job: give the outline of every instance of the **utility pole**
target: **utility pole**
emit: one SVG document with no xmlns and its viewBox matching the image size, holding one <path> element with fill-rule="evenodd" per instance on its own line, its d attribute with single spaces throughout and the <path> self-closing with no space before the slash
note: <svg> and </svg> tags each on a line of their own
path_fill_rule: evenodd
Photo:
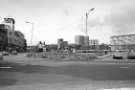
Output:
<svg viewBox="0 0 135 90">
<path fill-rule="evenodd" d="M 96 8 L 92 8 L 87 12 L 86 13 L 86 29 L 85 33 L 87 37 L 88 35 L 88 28 L 87 30 L 88 22 L 88 17 L 90 13 L 91 12 Z"/>
<path fill-rule="evenodd" d="M 86 13 L 86 32 L 85 33 L 87 37 L 88 35 L 87 25 L 88 23 L 88 13 Z"/>
</svg>

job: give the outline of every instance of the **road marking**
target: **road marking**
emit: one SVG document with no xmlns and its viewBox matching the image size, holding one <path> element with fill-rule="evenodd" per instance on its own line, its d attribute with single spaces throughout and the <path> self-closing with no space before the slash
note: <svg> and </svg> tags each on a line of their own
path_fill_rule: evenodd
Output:
<svg viewBox="0 0 135 90">
<path fill-rule="evenodd" d="M 11 67 L 0 67 L 1 68 L 13 68 Z"/>
<path fill-rule="evenodd" d="M 102 90 L 135 90 L 135 88 L 114 88 L 112 89 L 99 89 Z"/>
<path fill-rule="evenodd" d="M 119 67 L 121 68 L 125 68 L 126 69 L 130 67 Z"/>
</svg>

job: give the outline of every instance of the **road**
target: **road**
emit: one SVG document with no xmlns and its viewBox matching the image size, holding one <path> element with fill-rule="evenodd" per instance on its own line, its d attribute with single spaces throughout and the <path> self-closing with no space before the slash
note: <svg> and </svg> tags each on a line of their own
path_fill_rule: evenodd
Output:
<svg viewBox="0 0 135 90">
<path fill-rule="evenodd" d="M 45 60 L 37 58 L 28 58 L 23 54 L 16 56 L 8 56 L 4 57 L 4 61 L 6 61 L 0 66 L 3 67 L 11 67 L 9 68 L 0 68 L 0 90 L 99 90 L 117 88 L 134 88 L 131 90 L 135 90 L 135 64 L 125 64 L 127 63 L 121 64 L 100 63 L 82 62 L 60 62 Z"/>
</svg>

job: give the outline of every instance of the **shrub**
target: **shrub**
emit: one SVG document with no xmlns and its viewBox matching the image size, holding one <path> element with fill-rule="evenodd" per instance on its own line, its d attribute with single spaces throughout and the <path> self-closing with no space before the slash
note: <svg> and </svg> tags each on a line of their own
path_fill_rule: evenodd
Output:
<svg viewBox="0 0 135 90">
<path fill-rule="evenodd" d="M 32 57 L 32 53 L 29 53 L 25 56 L 29 57 Z"/>
</svg>

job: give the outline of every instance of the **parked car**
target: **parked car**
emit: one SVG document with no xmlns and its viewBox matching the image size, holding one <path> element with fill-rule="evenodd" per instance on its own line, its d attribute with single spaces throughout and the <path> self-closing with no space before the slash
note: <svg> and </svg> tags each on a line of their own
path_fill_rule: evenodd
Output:
<svg viewBox="0 0 135 90">
<path fill-rule="evenodd" d="M 128 55 L 127 53 L 127 58 L 130 59 L 135 59 L 135 50 L 130 50 L 132 51 L 129 51 Z"/>
<path fill-rule="evenodd" d="M 127 54 L 127 52 L 120 50 L 116 50 L 113 54 L 113 59 L 121 59 L 126 58 Z"/>
</svg>

